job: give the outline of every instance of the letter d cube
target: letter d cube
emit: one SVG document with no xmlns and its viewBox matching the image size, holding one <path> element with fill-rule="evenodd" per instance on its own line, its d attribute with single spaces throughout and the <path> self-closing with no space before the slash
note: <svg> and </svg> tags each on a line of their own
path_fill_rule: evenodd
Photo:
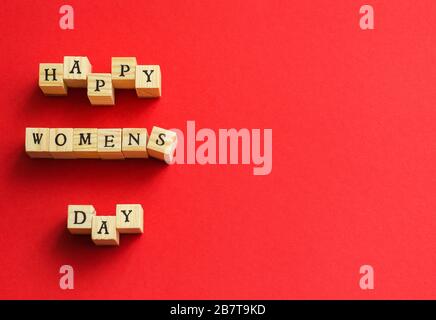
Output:
<svg viewBox="0 0 436 320">
<path fill-rule="evenodd" d="M 67 228 L 71 234 L 91 234 L 92 226 L 92 221 L 96 214 L 95 208 L 91 205 L 68 205 L 68 215 Z"/>
</svg>

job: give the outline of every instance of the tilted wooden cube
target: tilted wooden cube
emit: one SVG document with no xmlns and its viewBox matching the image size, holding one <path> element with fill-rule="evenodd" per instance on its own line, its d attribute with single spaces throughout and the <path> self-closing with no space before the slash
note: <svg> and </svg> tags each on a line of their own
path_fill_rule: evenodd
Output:
<svg viewBox="0 0 436 320">
<path fill-rule="evenodd" d="M 148 156 L 162 160 L 163 160 L 167 163 L 172 163 L 174 154 L 177 144 L 177 134 L 172 131 L 163 129 L 155 126 L 152 130 L 150 136 L 147 146 Z"/>
</svg>

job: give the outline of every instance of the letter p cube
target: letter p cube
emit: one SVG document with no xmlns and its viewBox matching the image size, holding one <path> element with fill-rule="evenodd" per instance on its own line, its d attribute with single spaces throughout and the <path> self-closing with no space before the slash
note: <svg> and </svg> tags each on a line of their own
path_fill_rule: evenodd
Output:
<svg viewBox="0 0 436 320">
<path fill-rule="evenodd" d="M 115 100 L 114 89 L 112 85 L 112 78 L 111 74 L 103 73 L 89 73 L 87 80 L 87 91 L 88 97 L 92 105 L 115 105 Z"/>
</svg>

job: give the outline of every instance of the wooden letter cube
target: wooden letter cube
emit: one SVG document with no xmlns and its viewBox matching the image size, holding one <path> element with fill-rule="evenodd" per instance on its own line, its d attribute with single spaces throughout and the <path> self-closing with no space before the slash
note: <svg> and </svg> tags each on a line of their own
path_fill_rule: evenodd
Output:
<svg viewBox="0 0 436 320">
<path fill-rule="evenodd" d="M 40 63 L 39 68 L 39 86 L 45 95 L 54 95 L 63 96 L 67 95 L 67 88 L 64 82 L 63 71 L 63 64 L 59 63 Z"/>
<path fill-rule="evenodd" d="M 137 64 L 136 57 L 112 57 L 112 79 L 113 87 L 117 89 L 135 89 L 135 84 L 136 66 Z"/>
<path fill-rule="evenodd" d="M 148 136 L 147 129 L 143 128 L 123 128 L 122 131 L 123 136 L 122 137 L 122 151 L 125 158 L 148 158 L 147 148 L 147 144 Z"/>
<path fill-rule="evenodd" d="M 64 79 L 65 83 L 68 87 L 85 88 L 87 87 L 87 77 L 92 71 L 92 66 L 86 56 L 64 56 Z"/>
<path fill-rule="evenodd" d="M 119 245 L 119 233 L 116 227 L 116 216 L 95 216 L 92 220 L 92 235 L 91 235 L 93 242 L 97 245 Z"/>
<path fill-rule="evenodd" d="M 69 159 L 74 158 L 73 149 L 73 128 L 51 128 L 50 130 L 49 149 L 50 153 L 53 158 L 60 159 Z"/>
<path fill-rule="evenodd" d="M 76 158 L 99 158 L 98 147 L 98 143 L 97 128 L 73 128 L 73 153 Z"/>
<path fill-rule="evenodd" d="M 92 226 L 92 221 L 96 214 L 95 208 L 91 205 L 68 205 L 68 215 L 67 228 L 71 234 L 91 234 Z"/>
<path fill-rule="evenodd" d="M 92 105 L 114 105 L 115 101 L 114 90 L 112 84 L 112 78 L 111 74 L 107 73 L 89 73 L 87 83 L 88 87 L 87 91 L 88 93 L 88 97 Z"/>
<path fill-rule="evenodd" d="M 143 233 L 143 207 L 139 204 L 118 204 L 116 207 L 116 220 L 117 226 L 116 224 L 117 230 L 121 233 Z"/>
<path fill-rule="evenodd" d="M 177 145 L 177 134 L 172 131 L 163 129 L 155 126 L 153 128 L 148 142 L 147 149 L 149 156 L 162 160 L 168 163 L 172 163 L 175 149 Z"/>
<path fill-rule="evenodd" d="M 138 97 L 161 97 L 161 73 L 159 65 L 136 65 L 136 73 L 135 86 Z"/>
<path fill-rule="evenodd" d="M 121 129 L 98 129 L 98 151 L 100 159 L 124 159 L 122 151 L 122 134 Z"/>
<path fill-rule="evenodd" d="M 26 128 L 25 145 L 25 149 L 27 154 L 32 158 L 51 158 L 51 155 L 49 151 L 49 136 L 50 128 Z"/>
</svg>

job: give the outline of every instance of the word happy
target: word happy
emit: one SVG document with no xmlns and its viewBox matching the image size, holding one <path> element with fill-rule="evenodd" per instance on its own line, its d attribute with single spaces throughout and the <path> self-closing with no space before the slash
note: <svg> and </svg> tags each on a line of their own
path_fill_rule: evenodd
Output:
<svg viewBox="0 0 436 320">
<path fill-rule="evenodd" d="M 68 93 L 68 88 L 87 88 L 87 93 L 89 100 L 92 105 L 115 105 L 115 99 L 114 89 L 135 89 L 138 97 L 152 98 L 161 96 L 161 73 L 159 65 L 138 65 L 135 57 L 112 57 L 112 65 L 111 73 L 93 73 L 91 64 L 87 56 L 65 56 L 62 63 L 40 63 L 39 68 L 39 86 L 43 93 L 48 96 L 66 96 Z"/>
</svg>

